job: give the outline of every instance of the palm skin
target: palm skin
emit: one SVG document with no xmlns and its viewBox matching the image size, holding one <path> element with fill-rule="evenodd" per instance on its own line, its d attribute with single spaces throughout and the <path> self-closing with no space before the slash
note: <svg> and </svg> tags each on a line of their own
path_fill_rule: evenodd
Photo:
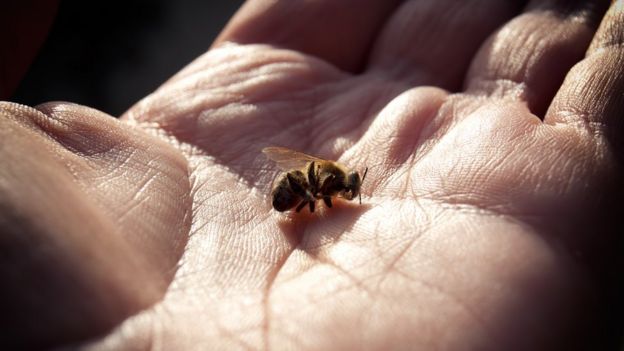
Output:
<svg viewBox="0 0 624 351">
<path fill-rule="evenodd" d="M 618 161 L 608 138 L 579 122 L 580 118 L 562 112 L 570 79 L 553 89 L 551 80 L 561 80 L 592 40 L 586 25 L 575 23 L 571 31 L 586 41 L 577 49 L 544 49 L 545 55 L 568 63 L 558 77 L 537 78 L 528 74 L 523 84 L 486 76 L 494 58 L 505 61 L 505 52 L 483 51 L 451 66 L 454 57 L 443 58 L 451 73 L 439 79 L 433 72 L 419 71 L 406 78 L 385 62 L 393 51 L 383 34 L 366 59 L 348 60 L 269 45 L 243 43 L 246 29 L 255 23 L 242 14 L 223 34 L 216 46 L 126 113 L 120 122 L 74 104 L 47 104 L 32 110 L 3 104 L 4 123 L 14 131 L 5 137 L 26 149 L 50 150 L 31 155 L 30 174 L 42 174 L 45 180 L 13 178 L 17 186 L 2 189 L 9 194 L 41 188 L 47 203 L 40 193 L 14 200 L 33 224 L 36 245 L 55 248 L 47 253 L 56 266 L 50 272 L 24 265 L 44 277 L 70 276 L 68 287 L 48 293 L 64 310 L 65 321 L 44 329 L 30 328 L 40 335 L 40 345 L 77 342 L 98 335 L 85 346 L 90 349 L 296 349 L 549 350 L 570 346 L 590 332 L 580 320 L 591 315 L 591 300 L 598 293 L 593 273 L 613 230 L 608 205 L 617 198 Z M 363 203 L 335 200 L 333 209 L 284 214 L 271 210 L 269 192 L 277 170 L 259 150 L 274 144 L 339 161 L 357 170 L 370 169 L 362 188 Z M 67 190 L 67 209 L 50 206 Z M 538 59 L 533 72 L 546 69 L 553 61 Z M 365 70 L 348 73 L 354 62 L 368 62 Z M 483 31 L 485 35 L 501 23 L 493 20 Z M 588 59 L 574 69 L 598 66 Z M 75 298 L 94 302 L 74 306 Z M 514 25 L 531 23 L 530 15 Z M 463 81 L 461 92 L 451 93 Z"/>
</svg>

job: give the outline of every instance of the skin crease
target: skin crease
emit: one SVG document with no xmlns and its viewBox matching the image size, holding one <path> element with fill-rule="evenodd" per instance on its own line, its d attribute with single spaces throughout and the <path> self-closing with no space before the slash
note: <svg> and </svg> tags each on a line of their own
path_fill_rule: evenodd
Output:
<svg viewBox="0 0 624 351">
<path fill-rule="evenodd" d="M 600 279 L 618 234 L 612 215 L 621 210 L 622 147 L 616 136 L 622 132 L 624 77 L 624 6 L 620 0 L 604 15 L 609 2 L 586 8 L 555 1 L 535 1 L 525 5 L 483 0 L 471 2 L 369 0 L 356 3 L 361 12 L 357 18 L 343 17 L 355 4 L 325 0 L 298 2 L 254 0 L 246 3 L 210 50 L 116 120 L 90 108 L 57 102 L 30 108 L 8 103 L 0 103 L 0 253 L 0 278 L 7 283 L 2 293 L 0 328 L 11 331 L 0 339 L 0 346 L 27 348 L 80 347 L 87 350 L 260 349 L 574 350 L 591 348 L 603 289 Z M 337 200 L 331 210 L 320 208 L 318 213 L 281 214 L 271 209 L 268 193 L 277 171 L 259 151 L 269 145 L 285 146 L 370 171 L 362 187 L 363 205 Z"/>
</svg>

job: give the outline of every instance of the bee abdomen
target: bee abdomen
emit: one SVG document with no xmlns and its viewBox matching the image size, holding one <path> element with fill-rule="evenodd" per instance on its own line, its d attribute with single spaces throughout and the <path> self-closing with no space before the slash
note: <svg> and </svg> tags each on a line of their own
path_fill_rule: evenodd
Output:
<svg viewBox="0 0 624 351">
<path fill-rule="evenodd" d="M 290 188 L 286 174 L 283 174 L 280 178 L 272 192 L 272 205 L 274 209 L 280 212 L 286 211 L 296 206 L 301 202 L 301 198 Z"/>
</svg>

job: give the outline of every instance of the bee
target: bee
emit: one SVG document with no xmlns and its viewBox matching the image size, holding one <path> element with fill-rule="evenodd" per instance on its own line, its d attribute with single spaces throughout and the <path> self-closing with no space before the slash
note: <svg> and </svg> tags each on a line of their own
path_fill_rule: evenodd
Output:
<svg viewBox="0 0 624 351">
<path fill-rule="evenodd" d="M 361 204 L 361 196 L 360 189 L 369 168 L 366 168 L 361 178 L 359 172 L 350 170 L 338 162 L 322 159 L 282 147 L 266 147 L 262 151 L 269 159 L 275 162 L 284 172 L 275 179 L 271 193 L 273 209 L 282 212 L 296 207 L 296 213 L 308 204 L 310 212 L 314 212 L 316 201 L 322 199 L 328 208 L 332 208 L 332 197 L 340 197 L 350 201 L 358 196 Z"/>
</svg>

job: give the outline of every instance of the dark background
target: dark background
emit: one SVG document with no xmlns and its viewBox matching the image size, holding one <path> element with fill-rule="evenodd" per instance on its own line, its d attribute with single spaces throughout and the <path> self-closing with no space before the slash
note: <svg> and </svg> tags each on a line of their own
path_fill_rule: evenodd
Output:
<svg viewBox="0 0 624 351">
<path fill-rule="evenodd" d="M 51 100 L 69 101 L 96 108 L 117 117 L 194 59 L 206 51 L 229 19 L 244 1 L 240 0 L 203 1 L 185 0 L 174 1 L 168 0 L 141 1 L 137 0 L 115 1 L 87 1 L 69 0 L 60 3 L 57 14 L 49 35 L 32 65 L 10 100 L 32 106 Z"/>
</svg>

